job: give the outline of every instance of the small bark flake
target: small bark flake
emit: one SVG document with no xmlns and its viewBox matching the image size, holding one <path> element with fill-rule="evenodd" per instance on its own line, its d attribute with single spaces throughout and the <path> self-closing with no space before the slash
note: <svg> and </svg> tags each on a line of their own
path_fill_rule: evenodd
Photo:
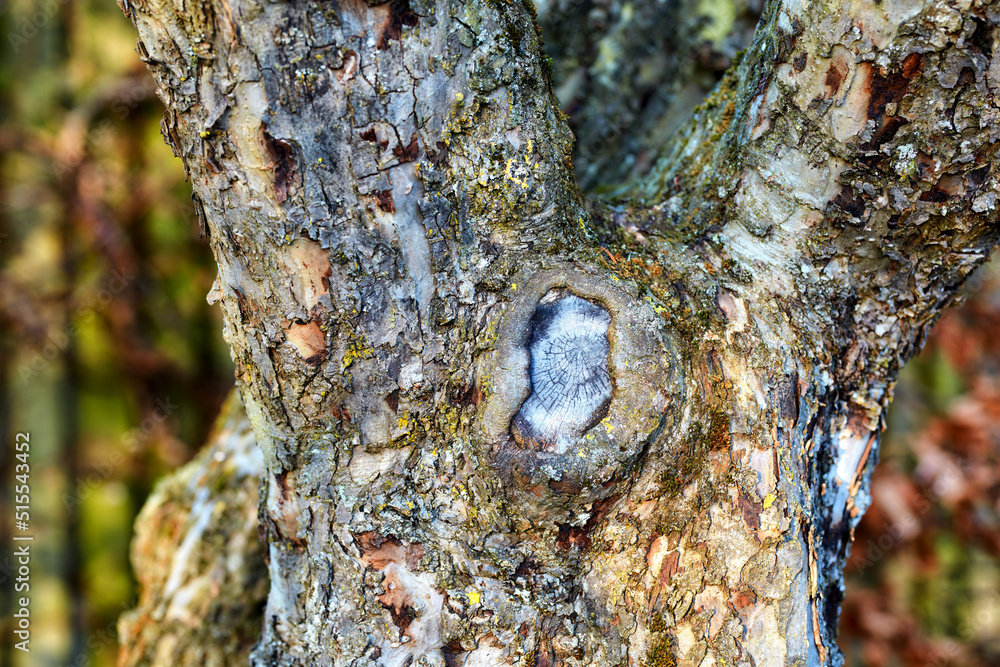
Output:
<svg viewBox="0 0 1000 667">
<path fill-rule="evenodd" d="M 325 344 L 325 335 L 316 322 L 311 322 L 304 324 L 292 324 L 286 331 L 286 340 L 294 346 L 297 352 L 307 363 L 314 364 L 322 360 L 325 356 L 326 349 Z"/>
</svg>

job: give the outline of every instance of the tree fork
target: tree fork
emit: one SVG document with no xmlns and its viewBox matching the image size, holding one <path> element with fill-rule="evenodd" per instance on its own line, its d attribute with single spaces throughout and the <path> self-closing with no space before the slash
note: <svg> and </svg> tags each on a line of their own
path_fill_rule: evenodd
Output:
<svg viewBox="0 0 1000 667">
<path fill-rule="evenodd" d="M 530 4 L 399 0 L 321 5 L 222 0 L 196 5 L 147 0 L 124 4 L 166 107 L 163 134 L 188 171 L 220 269 L 210 298 L 222 304 L 244 404 L 266 464 L 260 507 L 271 587 L 253 663 L 272 665 L 582 665 L 841 664 L 835 634 L 851 532 L 864 510 L 884 415 L 900 365 L 918 350 L 927 328 L 997 241 L 998 4 L 985 2 L 817 5 L 769 2 L 752 45 L 677 137 L 649 148 L 660 156 L 650 171 L 601 200 L 584 200 L 572 179 L 572 137 L 556 104 Z"/>
</svg>

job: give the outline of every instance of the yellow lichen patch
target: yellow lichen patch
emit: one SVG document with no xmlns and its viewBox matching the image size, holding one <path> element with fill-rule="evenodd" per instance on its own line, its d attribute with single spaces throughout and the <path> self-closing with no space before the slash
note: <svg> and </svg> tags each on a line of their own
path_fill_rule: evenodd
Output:
<svg viewBox="0 0 1000 667">
<path fill-rule="evenodd" d="M 763 509 L 768 509 L 772 506 L 776 499 L 776 495 L 774 493 L 770 493 L 763 499 Z"/>
<path fill-rule="evenodd" d="M 308 361 L 315 361 L 324 354 L 326 350 L 324 333 L 316 322 L 311 322 L 304 324 L 291 324 L 285 332 L 286 341 L 295 347 L 299 356 Z"/>
<path fill-rule="evenodd" d="M 343 357 L 341 367 L 341 373 L 348 368 L 357 360 L 369 358 L 373 356 L 373 352 L 369 349 L 365 347 L 361 341 L 355 341 L 348 345 Z"/>
<path fill-rule="evenodd" d="M 528 178 L 530 175 L 530 171 L 520 165 L 516 165 L 514 159 L 510 158 L 506 162 L 505 176 L 511 181 L 518 185 L 523 189 L 528 189 Z"/>
</svg>

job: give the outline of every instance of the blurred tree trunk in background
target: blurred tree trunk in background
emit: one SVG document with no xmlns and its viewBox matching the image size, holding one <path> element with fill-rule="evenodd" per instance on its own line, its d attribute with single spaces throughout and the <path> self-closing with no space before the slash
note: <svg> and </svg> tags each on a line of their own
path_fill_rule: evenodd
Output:
<svg viewBox="0 0 1000 667">
<path fill-rule="evenodd" d="M 115 6 L 99 0 L 42 3 L 18 0 L 4 4 L 0 17 L 4 46 L 0 54 L 0 351 L 3 448 L 0 505 L 0 582 L 13 594 L 12 533 L 33 535 L 31 586 L 32 653 L 17 651 L 6 595 L 0 597 L 0 665 L 66 664 L 108 667 L 116 658 L 115 622 L 123 610 L 135 603 L 127 551 L 135 515 L 157 478 L 184 463 L 194 453 L 187 443 L 202 443 L 232 382 L 232 362 L 220 335 L 221 315 L 203 300 L 215 274 L 208 242 L 200 239 L 181 164 L 171 158 L 158 132 L 162 106 L 155 100 L 153 79 L 134 58 L 134 29 Z M 30 433 L 30 481 L 33 490 L 28 531 L 15 529 L 12 491 L 15 433 Z"/>
<path fill-rule="evenodd" d="M 984 261 L 997 239 L 998 6 L 987 2 L 823 5 L 770 2 L 749 47 L 685 124 L 671 114 L 698 62 L 646 63 L 644 90 L 675 87 L 658 112 L 617 111 L 619 155 L 595 150 L 582 177 L 605 196 L 585 199 L 574 181 L 571 135 L 556 100 L 532 7 L 521 3 L 393 0 L 312 7 L 298 3 L 214 2 L 196 6 L 148 1 L 121 4 L 140 32 L 139 50 L 167 107 L 162 132 L 187 170 L 220 270 L 209 299 L 222 303 L 244 406 L 265 463 L 260 514 L 271 586 L 254 664 L 840 665 L 835 636 L 851 533 L 869 502 L 870 476 L 897 372 L 967 276 Z M 613 9 L 622 20 L 580 75 L 593 86 L 561 91 L 601 119 L 615 97 L 614 72 L 634 65 L 630 3 Z M 196 589 L 169 604 L 174 618 L 195 617 L 206 602 Z M 200 632 L 162 658 L 199 655 Z M 194 483 L 192 507 L 213 489 Z M 672 28 L 687 34 L 682 5 Z M 616 93 L 626 100 L 634 75 Z"/>
</svg>

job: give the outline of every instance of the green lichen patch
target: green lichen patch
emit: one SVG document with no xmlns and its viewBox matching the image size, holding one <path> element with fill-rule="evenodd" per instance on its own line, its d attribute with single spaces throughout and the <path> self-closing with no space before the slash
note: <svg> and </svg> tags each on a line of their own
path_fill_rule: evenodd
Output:
<svg viewBox="0 0 1000 667">
<path fill-rule="evenodd" d="M 642 660 L 640 664 L 644 667 L 675 667 L 677 663 L 675 658 L 673 642 L 665 630 L 654 631 L 652 621 L 649 629 L 654 632 L 647 649 L 646 655 Z M 665 625 L 660 617 L 661 625 Z"/>
</svg>

